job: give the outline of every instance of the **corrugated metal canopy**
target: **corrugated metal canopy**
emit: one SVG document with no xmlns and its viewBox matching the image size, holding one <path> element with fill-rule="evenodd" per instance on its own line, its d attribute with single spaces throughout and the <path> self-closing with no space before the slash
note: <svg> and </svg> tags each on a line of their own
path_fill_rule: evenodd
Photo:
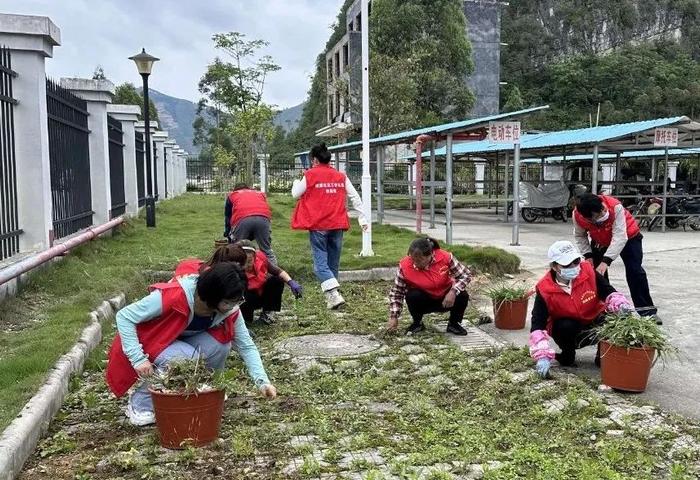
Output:
<svg viewBox="0 0 700 480">
<path fill-rule="evenodd" d="M 679 129 L 679 147 L 700 147 L 700 123 L 695 122 L 684 116 L 571 130 L 531 134 L 524 134 L 521 138 L 521 157 L 548 157 L 557 152 L 568 151 L 574 153 L 579 152 L 592 158 L 590 151 L 595 143 L 600 145 L 600 152 L 623 152 L 638 148 L 648 151 L 653 145 L 654 129 L 659 128 L 670 127 Z M 453 144 L 453 155 L 469 155 L 490 156 L 498 152 L 513 151 L 513 145 L 505 144 L 494 144 L 487 140 Z M 447 150 L 443 147 L 435 151 L 437 156 L 445 156 Z M 406 155 L 405 159 L 415 158 Z M 602 153 L 598 157 L 604 158 Z M 425 155 L 430 155 L 426 150 Z M 567 159 L 572 157 L 567 154 Z"/>
<path fill-rule="evenodd" d="M 434 134 L 463 133 L 487 127 L 489 122 L 509 119 L 510 118 L 522 116 L 544 110 L 550 107 L 546 105 L 512 112 L 508 112 L 490 116 L 449 123 L 402 132 L 370 139 L 370 146 L 374 147 L 376 146 L 397 144 L 415 140 L 419 135 Z M 361 140 L 328 147 L 329 151 L 336 152 L 361 149 L 362 145 Z M 309 151 L 296 153 L 295 156 L 307 155 Z"/>
</svg>

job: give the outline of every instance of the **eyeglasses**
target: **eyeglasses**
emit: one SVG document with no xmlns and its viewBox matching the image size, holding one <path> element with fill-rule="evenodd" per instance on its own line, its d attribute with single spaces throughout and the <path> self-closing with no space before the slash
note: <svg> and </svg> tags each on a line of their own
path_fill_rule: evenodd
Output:
<svg viewBox="0 0 700 480">
<path fill-rule="evenodd" d="M 236 300 L 222 300 L 218 305 L 223 308 L 220 309 L 224 311 L 229 311 L 245 303 L 245 299 L 246 298 L 242 297 Z"/>
</svg>

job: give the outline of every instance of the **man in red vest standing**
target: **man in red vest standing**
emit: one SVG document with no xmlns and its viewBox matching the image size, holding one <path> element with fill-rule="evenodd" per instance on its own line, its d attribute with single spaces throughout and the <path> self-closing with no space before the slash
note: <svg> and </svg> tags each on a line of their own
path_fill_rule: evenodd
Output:
<svg viewBox="0 0 700 480">
<path fill-rule="evenodd" d="M 271 247 L 271 210 L 264 193 L 250 188 L 245 184 L 237 184 L 226 200 L 224 213 L 225 217 L 224 237 L 233 242 L 243 240 L 255 240 L 258 245 L 273 265 L 277 265 L 277 259 Z"/>
<path fill-rule="evenodd" d="M 310 154 L 313 166 L 305 172 L 303 179 L 294 181 L 291 195 L 298 200 L 290 223 L 293 229 L 309 231 L 313 259 L 314 271 L 321 285 L 329 309 L 337 309 L 346 302 L 339 291 L 338 275 L 344 230 L 348 230 L 350 225 L 345 202 L 349 196 L 354 209 L 359 213 L 358 221 L 364 231 L 368 228 L 368 220 L 364 217 L 362 201 L 356 190 L 345 174 L 336 170 L 330 166 L 331 154 L 324 144 L 312 147 Z"/>
<path fill-rule="evenodd" d="M 643 237 L 636 221 L 629 211 L 616 199 L 609 196 L 587 193 L 579 197 L 573 216 L 575 242 L 585 259 L 591 263 L 600 274 L 607 276 L 608 267 L 618 256 L 622 258 L 625 268 L 627 281 L 633 303 L 640 315 L 653 316 L 656 320 L 657 324 L 661 324 L 656 308 L 650 294 L 647 276 L 642 264 L 643 254 L 642 241 Z"/>
</svg>

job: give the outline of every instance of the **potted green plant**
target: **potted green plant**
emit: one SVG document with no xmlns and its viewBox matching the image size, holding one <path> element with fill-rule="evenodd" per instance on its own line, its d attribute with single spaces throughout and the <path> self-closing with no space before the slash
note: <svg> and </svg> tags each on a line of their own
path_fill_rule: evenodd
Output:
<svg viewBox="0 0 700 480">
<path fill-rule="evenodd" d="M 493 286 L 486 290 L 486 295 L 492 300 L 494 312 L 494 323 L 497 329 L 516 330 L 524 328 L 525 324 L 530 293 L 529 289 L 523 286 L 502 284 Z"/>
<path fill-rule="evenodd" d="M 225 394 L 221 385 L 220 376 L 206 366 L 202 358 L 171 361 L 167 368 L 155 374 L 150 390 L 153 401 L 156 424 L 163 448 L 180 449 L 190 446 L 201 446 L 212 442 L 218 438 L 222 418 Z"/>
<path fill-rule="evenodd" d="M 607 315 L 604 323 L 595 329 L 600 343 L 601 378 L 602 383 L 618 390 L 634 392 L 643 392 L 646 388 L 651 369 L 658 358 L 664 360 L 670 355 L 676 354 L 677 349 L 670 344 L 667 336 L 656 323 L 652 317 L 640 316 L 635 313 L 626 312 Z"/>
</svg>

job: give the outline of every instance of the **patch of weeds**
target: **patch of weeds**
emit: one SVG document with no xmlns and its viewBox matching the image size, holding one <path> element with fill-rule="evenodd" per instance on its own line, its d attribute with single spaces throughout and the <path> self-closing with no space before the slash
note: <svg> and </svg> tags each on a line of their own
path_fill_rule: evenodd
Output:
<svg viewBox="0 0 700 480">
<path fill-rule="evenodd" d="M 301 466 L 298 471 L 298 473 L 304 476 L 309 477 L 315 477 L 321 474 L 321 466 L 318 460 L 317 460 L 312 456 L 306 456 Z"/>
<path fill-rule="evenodd" d="M 44 458 L 59 454 L 62 454 L 70 452 L 76 449 L 77 445 L 74 439 L 72 439 L 65 431 L 60 431 L 42 442 L 39 448 L 39 453 L 40 457 Z"/>
</svg>

